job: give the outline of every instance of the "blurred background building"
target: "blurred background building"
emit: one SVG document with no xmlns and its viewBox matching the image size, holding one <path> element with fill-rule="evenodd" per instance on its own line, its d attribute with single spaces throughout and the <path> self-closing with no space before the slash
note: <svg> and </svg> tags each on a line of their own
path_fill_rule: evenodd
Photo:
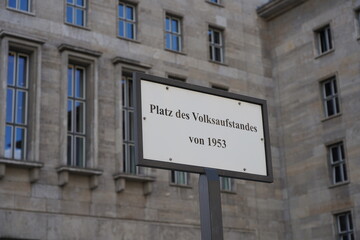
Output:
<svg viewBox="0 0 360 240">
<path fill-rule="evenodd" d="M 134 163 L 134 111 L 132 85 L 132 73 L 138 71 L 189 83 L 264 99 L 268 102 L 271 145 L 274 174 L 274 183 L 270 184 L 221 178 L 224 239 L 274 240 L 333 239 L 356 239 L 360 234 L 360 33 L 360 0 L 250 0 L 103 0 L 5 0 L 0 3 L 0 239 L 82 239 L 163 240 L 174 239 L 189 240 L 200 239 L 200 222 L 198 199 L 198 174 L 136 167 Z"/>
</svg>

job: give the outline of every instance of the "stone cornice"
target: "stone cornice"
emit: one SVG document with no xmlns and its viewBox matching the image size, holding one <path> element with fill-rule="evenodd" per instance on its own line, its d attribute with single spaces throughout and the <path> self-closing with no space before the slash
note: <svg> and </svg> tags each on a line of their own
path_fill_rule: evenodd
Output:
<svg viewBox="0 0 360 240">
<path fill-rule="evenodd" d="M 261 17 L 267 21 L 268 21 L 299 5 L 303 3 L 308 0 L 273 0 L 261 6 L 257 9 L 257 14 Z"/>
</svg>

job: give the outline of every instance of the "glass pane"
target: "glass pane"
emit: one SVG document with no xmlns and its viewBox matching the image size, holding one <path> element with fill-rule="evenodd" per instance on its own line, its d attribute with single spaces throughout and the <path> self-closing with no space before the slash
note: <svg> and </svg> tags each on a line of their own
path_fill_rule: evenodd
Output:
<svg viewBox="0 0 360 240">
<path fill-rule="evenodd" d="M 21 124 L 26 124 L 26 109 L 27 97 L 27 93 L 23 91 L 17 91 L 16 108 L 16 123 Z"/>
<path fill-rule="evenodd" d="M 217 44 L 221 44 L 221 38 L 220 40 L 221 37 L 219 32 L 215 31 L 214 32 L 214 43 Z"/>
<path fill-rule="evenodd" d="M 20 0 L 20 8 L 18 9 L 25 11 L 30 11 L 29 1 L 31 0 Z"/>
<path fill-rule="evenodd" d="M 212 35 L 213 31 L 211 30 L 208 31 L 209 42 L 212 43 L 213 42 L 212 38 L 214 37 Z"/>
<path fill-rule="evenodd" d="M 73 69 L 74 68 L 70 67 L 68 69 L 68 96 L 71 96 L 69 97 L 73 96 Z"/>
<path fill-rule="evenodd" d="M 337 93 L 337 89 L 336 82 L 335 80 L 332 81 L 333 89 L 333 93 L 336 94 Z"/>
<path fill-rule="evenodd" d="M 67 140 L 67 163 L 68 165 L 72 165 L 72 149 L 73 143 L 72 138 L 73 140 L 72 136 L 68 135 Z"/>
<path fill-rule="evenodd" d="M 166 17 L 165 22 L 165 30 L 170 32 L 171 31 L 170 24 L 170 18 L 168 17 Z"/>
<path fill-rule="evenodd" d="M 15 131 L 15 144 L 14 155 L 14 159 L 24 159 L 25 153 L 25 134 L 25 129 L 23 128 L 16 128 Z"/>
<path fill-rule="evenodd" d="M 75 147 L 76 147 L 75 154 L 75 162 L 76 166 L 79 166 L 84 167 L 85 165 L 85 155 L 84 157 L 85 149 L 85 139 L 80 137 L 75 137 L 75 142 L 76 140 Z"/>
<path fill-rule="evenodd" d="M 332 49 L 332 40 L 330 27 L 329 26 L 326 30 L 327 34 L 328 48 L 328 49 Z"/>
<path fill-rule="evenodd" d="M 6 126 L 5 133 L 5 153 L 4 153 L 6 158 L 12 158 L 12 141 L 13 137 L 12 135 L 13 133 L 12 126 Z"/>
<path fill-rule="evenodd" d="M 327 116 L 331 116 L 334 115 L 334 104 L 332 100 L 327 100 L 329 101 L 326 101 L 327 112 Z"/>
<path fill-rule="evenodd" d="M 85 133 L 85 103 L 76 101 L 75 104 L 75 112 L 76 116 L 75 121 L 75 132 L 78 133 Z"/>
<path fill-rule="evenodd" d="M 127 6 L 126 7 L 126 19 L 130 20 L 134 20 L 134 14 L 133 7 Z"/>
<path fill-rule="evenodd" d="M 8 60 L 8 66 L 7 83 L 9 85 L 14 85 L 15 69 L 15 55 L 11 53 L 9 53 Z"/>
<path fill-rule="evenodd" d="M 78 67 L 75 71 L 75 97 L 78 98 L 85 98 L 85 86 L 84 77 L 84 73 L 83 69 L 78 69 Z"/>
<path fill-rule="evenodd" d="M 340 160 L 339 157 L 338 151 L 338 147 L 332 147 L 331 150 L 332 162 L 334 163 L 339 161 Z"/>
<path fill-rule="evenodd" d="M 167 33 L 165 35 L 166 40 L 165 38 L 166 46 L 166 48 L 169 49 L 171 49 L 171 34 Z"/>
<path fill-rule="evenodd" d="M 332 93 L 332 88 L 331 84 L 332 86 L 331 82 L 326 82 L 325 84 L 324 82 L 325 96 L 326 97 L 330 96 L 334 93 Z"/>
<path fill-rule="evenodd" d="M 346 166 L 345 164 L 340 165 L 342 166 L 343 177 L 343 181 L 347 181 L 347 177 Z"/>
<path fill-rule="evenodd" d="M 79 6 L 84 7 L 85 5 L 85 1 L 83 0 L 76 0 L 76 4 Z"/>
<path fill-rule="evenodd" d="M 339 106 L 339 102 L 337 97 L 334 97 L 333 100 L 335 103 L 334 102 L 335 106 L 335 111 L 334 109 L 335 114 L 339 113 L 340 111 Z"/>
<path fill-rule="evenodd" d="M 321 53 L 326 52 L 328 49 L 326 41 L 325 31 L 323 30 L 322 29 L 319 33 L 320 43 L 320 47 Z"/>
<path fill-rule="evenodd" d="M 118 7 L 118 14 L 119 18 L 124 18 L 124 5 L 123 4 L 119 4 Z"/>
<path fill-rule="evenodd" d="M 126 167 L 127 163 L 126 165 L 126 146 L 127 145 L 123 144 L 123 153 L 122 151 L 123 157 L 123 171 L 126 172 L 127 172 Z"/>
<path fill-rule="evenodd" d="M 130 172 L 134 174 L 136 174 L 135 156 L 135 147 L 133 146 L 129 146 L 130 148 Z"/>
<path fill-rule="evenodd" d="M 16 8 L 16 0 L 8 0 L 8 7 L 15 8 Z"/>
<path fill-rule="evenodd" d="M 68 100 L 68 104 L 67 108 L 68 114 L 67 112 L 68 127 L 68 131 L 73 131 L 73 113 L 74 115 L 73 106 L 73 102 L 72 100 Z"/>
<path fill-rule="evenodd" d="M 125 22 L 123 21 L 119 21 L 119 27 L 118 25 L 119 30 L 118 28 L 119 34 L 120 37 L 125 37 Z"/>
<path fill-rule="evenodd" d="M 83 26 L 84 26 L 84 10 L 80 9 L 76 9 L 76 25 Z"/>
<path fill-rule="evenodd" d="M 349 226 L 349 230 L 353 230 L 353 228 L 352 217 L 350 213 L 348 214 Z"/>
<path fill-rule="evenodd" d="M 67 3 L 73 4 L 74 2 L 74 0 L 67 0 Z"/>
<path fill-rule="evenodd" d="M 172 19 L 172 32 L 179 33 L 179 25 L 178 22 L 179 24 L 178 20 L 174 19 Z"/>
<path fill-rule="evenodd" d="M 134 25 L 131 23 L 126 23 L 126 30 L 127 36 L 125 37 L 132 39 L 134 39 Z"/>
<path fill-rule="evenodd" d="M 17 86 L 22 87 L 27 87 L 27 57 L 23 56 L 19 56 L 18 59 L 18 73 Z"/>
<path fill-rule="evenodd" d="M 14 90 L 12 89 L 7 89 L 6 107 L 6 122 L 11 123 L 13 122 L 14 100 Z"/>
<path fill-rule="evenodd" d="M 209 52 L 211 61 L 212 60 L 214 60 L 213 51 L 212 52 L 213 48 L 212 46 L 209 46 Z"/>
<path fill-rule="evenodd" d="M 339 215 L 338 219 L 339 221 L 339 229 L 342 233 L 343 232 L 347 230 L 347 219 L 346 215 Z"/>
<path fill-rule="evenodd" d="M 67 6 L 66 11 L 66 22 L 70 23 L 74 23 L 73 15 L 73 11 L 74 11 L 73 7 Z"/>
<path fill-rule="evenodd" d="M 219 62 L 223 61 L 221 59 L 221 49 L 219 48 L 214 48 L 215 52 L 215 59 L 214 60 Z"/>
<path fill-rule="evenodd" d="M 134 141 L 134 112 L 129 112 L 129 120 L 128 125 L 129 135 L 129 139 L 130 141 Z"/>
<path fill-rule="evenodd" d="M 123 140 L 127 140 L 126 137 L 126 130 L 125 132 L 126 128 L 126 113 L 123 109 L 122 114 L 123 119 L 122 122 L 122 128 Z"/>
<path fill-rule="evenodd" d="M 179 43 L 179 37 L 175 35 L 172 36 L 172 41 L 173 47 L 172 45 L 172 50 L 178 51 L 180 50 Z"/>
<path fill-rule="evenodd" d="M 121 81 L 122 95 L 122 106 L 123 106 L 127 105 L 125 103 L 126 95 L 125 97 L 126 91 L 125 92 L 126 84 L 126 79 L 124 76 Z"/>
<path fill-rule="evenodd" d="M 335 166 L 334 169 L 334 175 L 335 175 L 334 177 L 335 183 L 338 183 L 342 181 L 341 169 L 340 166 Z"/>
<path fill-rule="evenodd" d="M 129 107 L 133 107 L 133 101 L 134 103 L 133 94 L 133 83 L 131 79 L 128 79 L 128 99 Z"/>
</svg>

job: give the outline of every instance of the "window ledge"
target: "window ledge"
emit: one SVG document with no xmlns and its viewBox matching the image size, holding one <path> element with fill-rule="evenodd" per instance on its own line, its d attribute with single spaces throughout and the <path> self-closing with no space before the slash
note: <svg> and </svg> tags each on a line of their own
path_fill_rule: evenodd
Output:
<svg viewBox="0 0 360 240">
<path fill-rule="evenodd" d="M 14 8 L 8 7 L 6 7 L 7 10 L 23 14 L 35 17 L 36 16 L 34 12 L 29 11 L 25 11 Z"/>
<path fill-rule="evenodd" d="M 325 118 L 320 121 L 323 122 L 336 118 L 337 118 L 343 115 L 341 114 L 343 113 L 339 113 L 328 117 L 325 117 Z"/>
<path fill-rule="evenodd" d="M 6 166 L 12 166 L 12 167 L 28 169 L 30 170 L 30 182 L 32 183 L 36 182 L 39 178 L 40 172 L 40 168 L 44 167 L 42 162 L 30 161 L 19 160 L 7 159 L 0 158 L 0 179 L 4 177 L 6 172 Z"/>
<path fill-rule="evenodd" d="M 225 66 L 229 66 L 229 65 L 223 62 L 220 62 L 209 59 L 208 61 L 211 63 L 217 64 Z"/>
<path fill-rule="evenodd" d="M 186 53 L 181 51 L 177 51 L 165 48 L 164 50 L 169 52 L 177 54 L 184 55 L 186 56 L 187 54 Z"/>
<path fill-rule="evenodd" d="M 236 191 L 234 190 L 220 190 L 220 193 L 229 194 L 236 194 Z"/>
<path fill-rule="evenodd" d="M 208 0 L 206 0 L 204 1 L 214 6 L 221 7 L 222 7 L 223 9 L 224 5 L 220 3 L 215 3 Z"/>
<path fill-rule="evenodd" d="M 188 185 L 183 184 L 172 183 L 168 184 L 172 187 L 176 187 L 183 188 L 192 189 L 193 187 L 192 186 L 187 184 Z"/>
<path fill-rule="evenodd" d="M 141 42 L 135 39 L 128 38 L 119 36 L 117 36 L 118 39 L 127 41 L 132 42 L 139 44 L 141 44 Z"/>
<path fill-rule="evenodd" d="M 66 25 L 80 29 L 87 30 L 87 31 L 91 31 L 92 30 L 88 27 L 74 24 L 66 22 L 63 23 Z"/>
<path fill-rule="evenodd" d="M 330 54 L 334 52 L 335 51 L 334 47 L 333 49 L 327 51 L 323 53 L 319 54 L 314 58 L 317 59 Z"/>
<path fill-rule="evenodd" d="M 139 182 L 143 184 L 143 193 L 145 196 L 150 194 L 152 191 L 152 184 L 155 180 L 156 178 L 152 176 L 142 175 L 136 175 L 122 172 L 113 175 L 114 181 L 115 179 L 116 192 L 120 193 L 121 192 L 125 190 L 126 185 L 126 181 L 135 182 Z"/>
<path fill-rule="evenodd" d="M 58 185 L 62 187 L 69 183 L 69 174 L 80 175 L 86 176 L 89 177 L 89 186 L 92 190 L 98 187 L 98 175 L 102 175 L 103 171 L 98 169 L 88 168 L 82 168 L 70 166 L 61 166 L 56 169 L 58 173 Z"/>
<path fill-rule="evenodd" d="M 345 185 L 349 185 L 350 183 L 350 181 L 346 180 L 348 181 L 345 181 L 343 182 L 330 185 L 329 188 L 330 189 L 343 186 Z"/>
<path fill-rule="evenodd" d="M 112 59 L 112 63 L 115 65 L 120 63 L 121 64 L 133 65 L 132 66 L 148 69 L 151 69 L 152 67 L 152 65 L 144 63 L 141 62 L 136 60 L 120 57 L 116 57 Z"/>
<path fill-rule="evenodd" d="M 80 47 L 68 44 L 61 44 L 58 46 L 58 50 L 61 52 L 66 51 L 71 51 L 76 52 L 82 54 L 88 55 L 99 58 L 102 54 L 102 52 L 98 51 L 96 51 L 82 47 Z"/>
</svg>

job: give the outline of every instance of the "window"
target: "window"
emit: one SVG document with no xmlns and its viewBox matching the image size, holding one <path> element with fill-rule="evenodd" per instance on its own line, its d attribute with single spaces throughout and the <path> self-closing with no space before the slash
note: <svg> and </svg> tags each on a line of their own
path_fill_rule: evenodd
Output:
<svg viewBox="0 0 360 240">
<path fill-rule="evenodd" d="M 86 24 L 86 0 L 66 0 L 66 22 L 72 24 L 79 26 L 85 26 Z"/>
<path fill-rule="evenodd" d="M 182 185 L 189 185 L 189 174 L 188 172 L 178 171 L 173 171 L 172 169 L 171 174 L 171 181 L 173 184 Z"/>
<path fill-rule="evenodd" d="M 67 164 L 73 166 L 82 167 L 86 166 L 85 162 L 85 158 L 86 134 L 86 96 L 86 73 L 85 68 L 77 65 L 68 65 L 68 89 L 67 112 L 67 126 L 68 130 L 67 141 Z"/>
<path fill-rule="evenodd" d="M 315 31 L 317 42 L 318 54 L 322 54 L 327 52 L 333 49 L 333 45 L 332 41 L 331 30 L 329 25 L 326 26 L 316 31 Z"/>
<path fill-rule="evenodd" d="M 220 190 L 225 191 L 233 191 L 233 182 L 232 178 L 226 177 L 219 177 L 220 181 Z"/>
<path fill-rule="evenodd" d="M 337 184 L 342 182 L 346 182 L 348 180 L 346 168 L 345 159 L 344 148 L 343 143 L 338 143 L 328 147 L 329 159 L 331 168 L 332 180 L 333 184 Z"/>
<path fill-rule="evenodd" d="M 325 116 L 328 117 L 338 114 L 339 114 L 340 110 L 339 105 L 338 94 L 336 82 L 336 79 L 337 78 L 333 77 L 329 79 L 322 82 L 322 87 L 323 103 L 325 112 Z"/>
<path fill-rule="evenodd" d="M 136 21 L 135 6 L 123 3 L 119 3 L 118 8 L 118 36 L 121 37 L 129 39 L 136 39 Z"/>
<path fill-rule="evenodd" d="M 175 17 L 168 15 L 167 15 L 165 19 L 165 48 L 171 50 L 180 52 L 182 48 L 181 35 L 181 22 L 180 18 Z"/>
<path fill-rule="evenodd" d="M 217 29 L 211 28 L 210 27 L 208 31 L 209 43 L 209 52 L 210 60 L 213 61 L 222 63 L 224 58 L 224 54 L 223 37 L 223 32 Z"/>
<path fill-rule="evenodd" d="M 26 159 L 27 136 L 28 128 L 28 106 L 29 84 L 29 56 L 18 52 L 9 52 L 8 57 L 7 85 L 6 106 L 6 118 L 5 141 L 5 152 L 4 156 L 11 159 L 22 160 Z"/>
<path fill-rule="evenodd" d="M 123 122 L 123 165 L 123 171 L 127 173 L 135 174 L 139 173 L 139 169 L 135 166 L 135 150 L 134 127 L 134 100 L 133 89 L 132 72 L 123 72 L 122 79 L 122 102 L 123 106 L 122 110 Z"/>
<path fill-rule="evenodd" d="M 352 219 L 351 212 L 346 212 L 335 215 L 336 219 L 337 236 L 339 240 L 353 240 L 355 239 L 354 235 L 353 224 Z"/>
<path fill-rule="evenodd" d="M 6 5 L 10 8 L 18 10 L 27 12 L 31 12 L 31 0 L 8 0 L 8 5 Z"/>
</svg>

